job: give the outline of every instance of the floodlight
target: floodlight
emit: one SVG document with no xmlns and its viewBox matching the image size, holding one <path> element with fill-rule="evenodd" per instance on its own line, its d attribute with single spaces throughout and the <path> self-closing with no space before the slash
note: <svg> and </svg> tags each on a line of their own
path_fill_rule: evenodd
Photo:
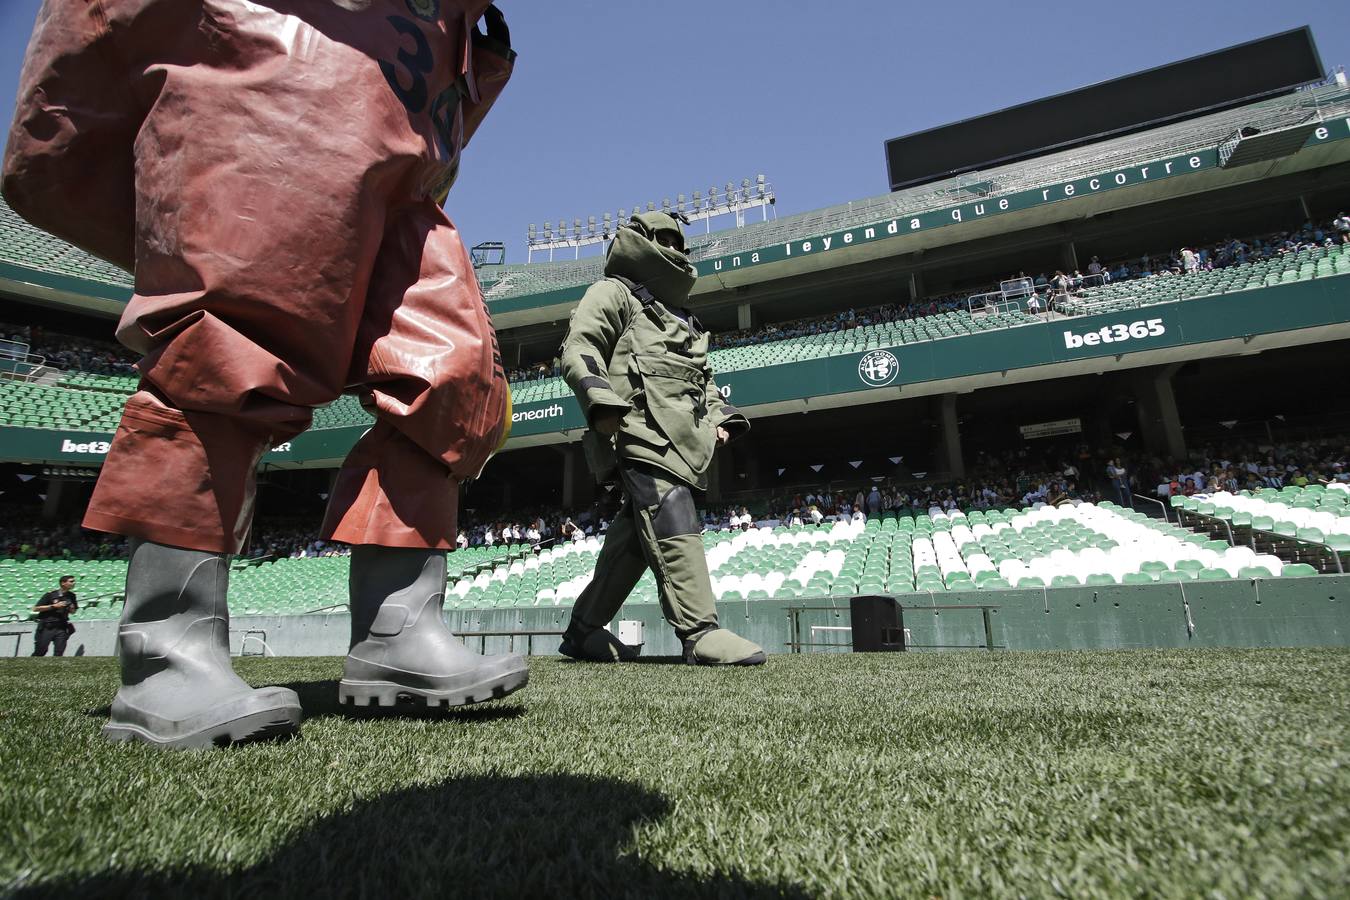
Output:
<svg viewBox="0 0 1350 900">
<path fill-rule="evenodd" d="M 618 221 L 622 223 L 627 221 L 628 217 L 626 209 L 620 208 L 618 212 Z"/>
<path fill-rule="evenodd" d="M 590 235 L 594 236 L 596 232 L 596 217 L 592 215 L 588 217 L 588 230 Z"/>
<path fill-rule="evenodd" d="M 677 208 L 679 212 L 684 212 L 686 208 L 686 199 L 683 193 L 677 195 Z"/>
<path fill-rule="evenodd" d="M 656 208 L 654 201 L 648 201 L 647 206 L 647 212 L 654 212 Z"/>
<path fill-rule="evenodd" d="M 530 223 L 528 227 L 528 236 L 529 240 L 533 241 L 536 237 L 536 226 L 534 223 Z"/>
<path fill-rule="evenodd" d="M 662 211 L 668 214 L 671 210 L 671 204 L 670 199 L 667 197 L 662 199 Z"/>
</svg>

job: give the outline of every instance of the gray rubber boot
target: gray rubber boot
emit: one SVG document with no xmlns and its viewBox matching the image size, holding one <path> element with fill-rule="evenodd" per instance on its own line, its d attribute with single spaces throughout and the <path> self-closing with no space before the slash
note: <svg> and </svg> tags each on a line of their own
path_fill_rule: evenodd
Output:
<svg viewBox="0 0 1350 900">
<path fill-rule="evenodd" d="M 118 635 L 122 685 L 111 705 L 111 717 L 102 732 L 113 741 L 139 741 L 163 749 L 195 749 L 292 734 L 300 727 L 301 711 L 297 694 L 283 687 L 253 688 L 235 674 L 229 658 L 227 592 L 229 559 L 224 555 L 172 547 L 132 538 L 125 605 Z"/>
<path fill-rule="evenodd" d="M 455 707 L 506 696 L 528 683 L 528 669 L 524 658 L 516 654 L 486 656 L 473 652 L 452 634 L 441 616 L 446 584 L 446 551 L 361 545 L 353 547 L 349 582 L 352 629 L 351 645 L 339 687 L 339 701 L 344 704 L 388 707 L 412 701 L 431 707 Z"/>
</svg>

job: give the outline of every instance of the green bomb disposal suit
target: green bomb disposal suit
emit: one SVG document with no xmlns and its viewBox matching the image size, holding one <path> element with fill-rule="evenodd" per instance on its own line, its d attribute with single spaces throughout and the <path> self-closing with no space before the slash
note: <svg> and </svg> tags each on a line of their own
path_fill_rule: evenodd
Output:
<svg viewBox="0 0 1350 900">
<path fill-rule="evenodd" d="M 592 430 L 586 438 L 588 462 L 599 481 L 620 480 L 625 502 L 608 529 L 592 580 L 577 600 L 561 649 L 566 656 L 595 661 L 619 661 L 637 655 L 605 630 L 647 567 L 655 574 L 664 615 L 682 641 L 688 663 L 753 665 L 764 662 L 763 649 L 719 626 L 692 489 L 704 490 L 720 426 L 735 438 L 750 428 L 745 416 L 723 401 L 708 363 L 709 336 L 684 306 L 695 280 L 678 220 L 662 212 L 636 215 L 618 231 L 606 258 L 605 278 L 590 287 L 573 313 L 562 353 L 562 372 L 593 428 L 601 417 L 621 415 L 619 430 L 613 441 Z"/>
</svg>

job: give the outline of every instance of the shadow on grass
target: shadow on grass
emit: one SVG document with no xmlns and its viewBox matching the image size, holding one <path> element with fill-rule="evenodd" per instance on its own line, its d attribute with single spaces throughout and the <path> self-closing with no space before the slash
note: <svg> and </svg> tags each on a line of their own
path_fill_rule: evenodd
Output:
<svg viewBox="0 0 1350 900">
<path fill-rule="evenodd" d="M 626 850 L 637 828 L 665 817 L 671 806 L 663 796 L 638 785 L 609 778 L 545 775 L 521 777 L 471 777 L 403 790 L 356 803 L 352 810 L 325 816 L 270 850 L 260 862 L 234 872 L 200 868 L 112 869 L 86 876 L 12 887 L 12 897 L 348 897 L 637 897 L 804 898 L 809 895 L 797 886 L 753 882 L 734 875 L 703 876 L 657 869 Z M 194 839 L 191 823 L 184 823 L 184 840 Z"/>
</svg>

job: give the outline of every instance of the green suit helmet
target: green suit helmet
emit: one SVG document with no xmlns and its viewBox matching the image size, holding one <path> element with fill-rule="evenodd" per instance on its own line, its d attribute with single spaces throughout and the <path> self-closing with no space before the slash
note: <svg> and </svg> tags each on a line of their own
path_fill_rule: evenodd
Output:
<svg viewBox="0 0 1350 900">
<path fill-rule="evenodd" d="M 648 239 L 682 254 L 687 254 L 687 247 L 682 228 L 682 218 L 663 212 L 646 212 L 632 215 L 627 226 L 636 230 Z"/>
</svg>

